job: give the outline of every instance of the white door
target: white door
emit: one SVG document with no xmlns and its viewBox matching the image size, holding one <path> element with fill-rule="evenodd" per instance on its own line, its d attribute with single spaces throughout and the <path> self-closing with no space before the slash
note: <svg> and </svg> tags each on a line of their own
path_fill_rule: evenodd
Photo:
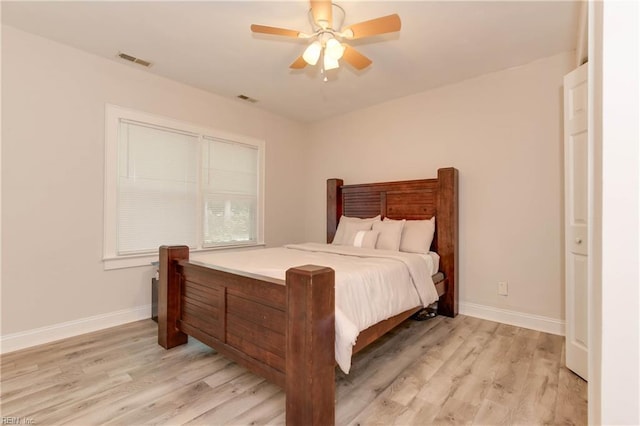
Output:
<svg viewBox="0 0 640 426">
<path fill-rule="evenodd" d="M 565 274 L 566 300 L 566 366 L 587 381 L 588 361 L 588 296 L 587 287 L 589 250 L 587 242 L 588 180 L 587 108 L 587 65 L 584 64 L 564 77 L 564 138 L 565 202 L 565 257 L 566 261 Z"/>
</svg>

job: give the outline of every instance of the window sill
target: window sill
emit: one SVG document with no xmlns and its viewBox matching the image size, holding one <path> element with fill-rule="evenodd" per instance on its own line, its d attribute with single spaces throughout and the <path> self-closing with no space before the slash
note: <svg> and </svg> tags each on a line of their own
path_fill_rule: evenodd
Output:
<svg viewBox="0 0 640 426">
<path fill-rule="evenodd" d="M 129 268 L 135 267 L 152 266 L 152 262 L 158 262 L 159 258 L 158 253 L 148 253 L 144 254 L 113 257 L 107 257 L 103 258 L 104 270 L 111 270 Z M 265 243 L 258 243 L 254 244 L 247 244 L 231 246 L 214 247 L 199 249 L 194 249 L 190 250 L 190 253 L 199 253 L 234 250 L 248 248 L 255 248 L 264 247 Z"/>
</svg>

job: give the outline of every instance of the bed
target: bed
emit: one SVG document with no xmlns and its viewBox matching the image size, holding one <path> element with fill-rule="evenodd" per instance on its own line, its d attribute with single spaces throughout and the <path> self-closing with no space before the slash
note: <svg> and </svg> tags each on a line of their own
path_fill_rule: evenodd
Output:
<svg viewBox="0 0 640 426">
<path fill-rule="evenodd" d="M 167 349 L 186 343 L 190 335 L 224 355 L 283 388 L 286 394 L 286 421 L 288 425 L 334 424 L 336 354 L 335 349 L 335 270 L 322 265 L 303 265 L 287 269 L 285 280 L 221 267 L 213 268 L 202 262 L 190 258 L 187 246 L 161 246 L 160 251 L 160 279 L 158 301 L 158 343 Z M 436 178 L 418 180 L 347 185 L 341 179 L 328 179 L 327 184 L 327 244 L 334 240 L 341 216 L 367 218 L 377 216 L 390 219 L 424 220 L 436 216 L 436 229 L 431 249 L 439 254 L 439 269 L 445 277 L 436 284 L 439 315 L 457 316 L 457 258 L 458 222 L 457 169 L 441 168 Z M 360 332 L 352 352 L 356 353 L 424 307 L 417 305 L 375 324 Z"/>
</svg>

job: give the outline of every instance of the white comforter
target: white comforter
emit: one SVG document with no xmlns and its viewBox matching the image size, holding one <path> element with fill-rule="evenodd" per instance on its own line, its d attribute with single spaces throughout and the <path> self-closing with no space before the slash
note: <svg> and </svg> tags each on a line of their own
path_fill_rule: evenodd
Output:
<svg viewBox="0 0 640 426">
<path fill-rule="evenodd" d="M 336 330 L 335 353 L 337 363 L 346 374 L 350 370 L 352 350 L 359 332 L 374 324 L 418 305 L 427 306 L 439 298 L 431 277 L 436 272 L 429 257 L 410 253 L 313 243 L 305 243 L 270 249 L 236 252 L 193 254 L 191 259 L 216 266 L 258 274 L 284 280 L 287 268 L 308 264 L 312 264 L 330 267 L 335 270 L 335 318 Z"/>
</svg>

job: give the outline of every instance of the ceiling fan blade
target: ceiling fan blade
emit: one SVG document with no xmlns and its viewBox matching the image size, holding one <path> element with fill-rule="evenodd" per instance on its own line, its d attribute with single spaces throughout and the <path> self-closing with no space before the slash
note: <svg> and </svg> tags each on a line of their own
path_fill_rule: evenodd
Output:
<svg viewBox="0 0 640 426">
<path fill-rule="evenodd" d="M 343 56 L 343 59 L 356 69 L 361 70 L 369 66 L 373 62 L 369 58 L 365 56 L 352 47 L 345 44 L 345 48 Z"/>
<path fill-rule="evenodd" d="M 353 36 L 348 38 L 356 39 L 386 33 L 399 31 L 401 28 L 401 21 L 399 15 L 395 14 L 390 15 L 363 22 L 348 26 L 343 31 L 343 33 L 349 30 L 353 33 Z"/>
<path fill-rule="evenodd" d="M 311 9 L 314 21 L 321 27 L 324 29 L 332 27 L 332 4 L 331 0 L 310 0 Z"/>
<path fill-rule="evenodd" d="M 304 68 L 307 64 L 305 60 L 304 60 L 302 56 L 299 56 L 289 67 L 292 69 L 300 69 Z"/>
<path fill-rule="evenodd" d="M 287 37 L 298 38 L 300 33 L 299 31 L 291 30 L 282 28 L 266 26 L 253 24 L 251 27 L 251 31 L 255 33 L 259 33 L 266 34 L 283 36 Z"/>
</svg>

